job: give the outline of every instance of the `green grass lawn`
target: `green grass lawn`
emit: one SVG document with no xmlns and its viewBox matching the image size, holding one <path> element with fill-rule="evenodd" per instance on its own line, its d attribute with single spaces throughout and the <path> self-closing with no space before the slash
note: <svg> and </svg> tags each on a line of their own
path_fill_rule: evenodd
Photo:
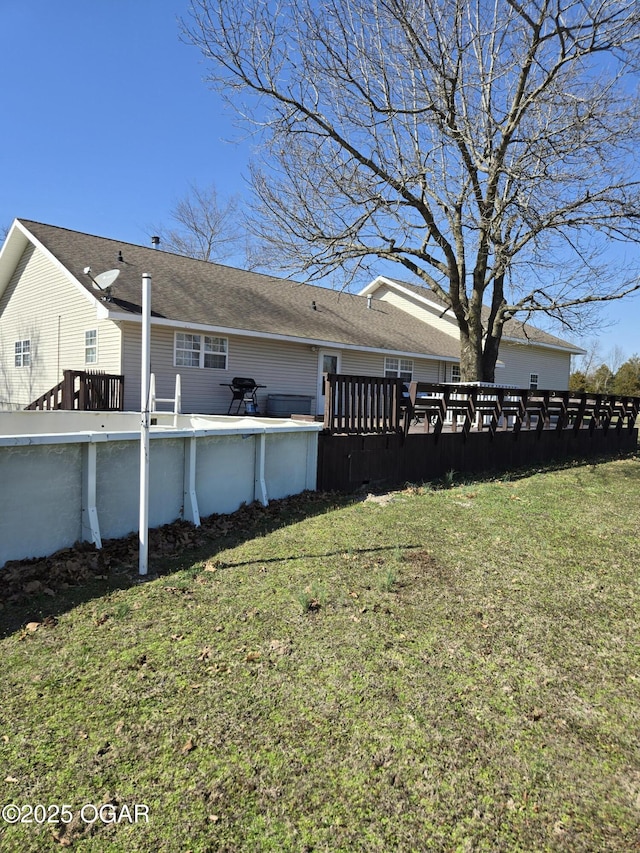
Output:
<svg viewBox="0 0 640 853">
<path fill-rule="evenodd" d="M 113 568 L 108 577 L 0 611 L 9 631 L 1 642 L 0 708 L 1 804 L 52 806 L 16 812 L 25 823 L 0 822 L 1 851 L 176 851 L 465 851 L 625 853 L 640 849 L 640 461 L 638 457 L 498 480 L 405 489 L 375 500 L 311 496 L 263 511 L 246 511 L 222 533 L 204 525 L 199 548 L 157 564 L 158 574 L 142 584 Z M 107 805 L 102 822 L 86 804 Z"/>
</svg>

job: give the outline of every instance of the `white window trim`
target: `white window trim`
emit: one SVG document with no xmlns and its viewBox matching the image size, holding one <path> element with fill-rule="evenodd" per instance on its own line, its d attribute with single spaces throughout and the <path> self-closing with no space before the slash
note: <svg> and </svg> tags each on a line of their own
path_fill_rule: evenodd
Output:
<svg viewBox="0 0 640 853">
<path fill-rule="evenodd" d="M 413 380 L 414 368 L 414 360 L 398 357 L 385 357 L 384 362 L 384 376 L 387 377 L 391 375 L 409 382 Z M 390 366 L 390 362 L 395 362 L 397 367 Z M 402 374 L 411 374 L 407 377 L 402 375 Z M 403 370 L 403 362 L 405 368 Z M 410 365 L 409 369 L 406 368 Z"/>
<path fill-rule="evenodd" d="M 456 364 L 451 364 L 451 382 L 457 383 L 461 383 L 461 372 L 460 365 Z M 454 376 L 454 371 L 457 371 L 457 376 Z"/>
<path fill-rule="evenodd" d="M 14 365 L 16 368 L 31 367 L 31 339 L 23 339 L 14 342 Z"/>
<path fill-rule="evenodd" d="M 185 368 L 221 370 L 228 370 L 228 338 L 217 335 L 207 335 L 199 333 L 183 331 L 177 332 L 174 332 L 174 351 L 173 366 L 181 369 Z M 192 352 L 198 354 L 198 364 L 179 364 L 177 358 L 178 350 L 185 352 Z M 188 336 L 198 340 L 198 349 L 188 350 L 183 347 L 178 348 L 178 336 Z M 224 352 L 211 351 L 205 351 L 204 344 L 206 339 L 215 340 L 224 342 Z M 205 365 L 205 355 L 224 356 L 224 365 L 220 367 L 216 366 L 209 367 Z"/>
<path fill-rule="evenodd" d="M 91 329 L 85 330 L 85 342 L 84 346 L 85 352 L 85 365 L 97 365 L 99 357 L 98 346 L 98 331 L 96 327 Z M 91 345 L 87 344 L 87 335 L 94 332 L 95 338 L 95 343 Z M 88 360 L 88 350 L 95 350 L 95 358 L 91 361 Z"/>
<path fill-rule="evenodd" d="M 529 388 L 531 390 L 539 390 L 539 373 L 530 373 Z M 535 376 L 535 381 L 534 379 Z"/>
</svg>

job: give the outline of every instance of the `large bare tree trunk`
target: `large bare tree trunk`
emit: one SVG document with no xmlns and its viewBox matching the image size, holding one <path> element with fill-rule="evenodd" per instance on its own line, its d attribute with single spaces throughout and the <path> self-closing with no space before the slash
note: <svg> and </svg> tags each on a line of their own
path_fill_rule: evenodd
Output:
<svg viewBox="0 0 640 853">
<path fill-rule="evenodd" d="M 494 336 L 488 335 L 485 341 L 483 351 L 481 373 L 482 381 L 493 383 L 495 382 L 495 373 L 499 352 L 500 339 Z"/>
<path fill-rule="evenodd" d="M 466 335 L 461 332 L 460 370 L 462 382 L 469 382 L 478 381 L 482 378 L 482 355 L 481 348 L 479 350 L 477 341 L 473 335 Z"/>
<path fill-rule="evenodd" d="M 460 337 L 461 341 L 460 356 L 460 365 L 461 381 L 466 382 L 480 381 L 482 377 L 482 367 L 483 333 L 481 313 L 481 301 L 477 294 L 470 300 L 463 319 L 459 318 Z"/>
</svg>

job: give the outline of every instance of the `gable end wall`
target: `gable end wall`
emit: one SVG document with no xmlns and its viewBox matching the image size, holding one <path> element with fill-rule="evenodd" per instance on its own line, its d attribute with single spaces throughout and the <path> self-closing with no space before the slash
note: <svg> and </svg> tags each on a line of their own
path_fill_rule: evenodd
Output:
<svg viewBox="0 0 640 853">
<path fill-rule="evenodd" d="M 496 369 L 495 381 L 500 384 L 507 384 L 525 388 L 529 387 L 531 373 L 537 373 L 539 378 L 539 387 L 556 390 L 568 390 L 571 355 L 562 351 L 528 344 L 517 344 L 503 341 L 500 346 L 499 359 L 506 367 Z M 450 319 L 451 313 L 441 318 L 437 313 L 406 296 L 400 294 L 392 288 L 383 285 L 376 292 L 376 297 L 388 302 L 400 309 L 459 340 L 457 325 Z M 450 381 L 450 371 L 447 371 L 447 380 Z"/>
<path fill-rule="evenodd" d="M 42 251 L 30 245 L 25 251 L 11 279 L 0 300 L 0 409 L 22 408 L 60 382 L 65 369 L 97 369 L 109 373 L 121 373 L 120 334 L 114 322 L 96 319 L 96 306 L 82 296 L 69 280 L 53 265 Z M 85 365 L 84 334 L 89 329 L 98 330 L 98 363 Z M 19 340 L 29 340 L 31 344 L 31 366 L 15 368 L 15 343 Z"/>
<path fill-rule="evenodd" d="M 451 336 L 455 339 L 459 339 L 457 324 L 450 319 L 450 312 L 441 318 L 442 312 L 430 308 L 407 295 L 401 294 L 386 285 L 383 285 L 375 291 L 375 298 L 379 298 L 384 301 L 420 320 L 427 323 L 432 327 Z"/>
</svg>

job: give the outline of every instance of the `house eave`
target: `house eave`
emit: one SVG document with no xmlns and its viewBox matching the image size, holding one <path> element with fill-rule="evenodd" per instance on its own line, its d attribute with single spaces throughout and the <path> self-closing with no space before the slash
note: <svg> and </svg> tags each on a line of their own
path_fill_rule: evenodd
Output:
<svg viewBox="0 0 640 853">
<path fill-rule="evenodd" d="M 166 318 L 152 317 L 151 322 L 152 326 L 186 330 L 221 335 L 231 335 L 285 342 L 313 346 L 320 348 L 354 351 L 458 363 L 460 358 L 440 354 L 390 348 L 374 347 L 316 338 L 296 336 L 277 333 L 198 323 L 191 323 Z M 120 311 L 109 310 L 102 302 L 101 317 L 116 322 L 141 323 L 141 316 Z"/>
<path fill-rule="evenodd" d="M 99 304 L 99 300 L 91 294 L 63 263 L 59 261 L 43 243 L 17 219 L 15 219 L 0 253 L 0 298 L 6 288 L 25 250 L 30 243 L 41 252 L 47 259 L 82 295 L 85 300 L 94 305 Z"/>
<path fill-rule="evenodd" d="M 0 296 L 1 298 L 30 240 L 18 220 L 14 220 L 2 247 L 0 250 Z"/>
<path fill-rule="evenodd" d="M 373 281 L 360 290 L 357 295 L 365 296 L 373 293 L 383 284 L 402 294 L 407 296 L 424 304 L 436 312 L 442 312 L 442 305 L 434 302 L 410 289 L 403 286 L 397 282 L 382 275 L 376 277 Z"/>
<path fill-rule="evenodd" d="M 548 343 L 513 337 L 507 336 L 503 336 L 501 339 L 502 342 L 512 344 L 518 346 L 531 347 L 535 347 L 557 351 L 564 352 L 571 355 L 585 355 L 587 351 L 576 346 L 569 346 L 565 347 Z"/>
<path fill-rule="evenodd" d="M 389 278 L 385 276 L 377 276 L 374 280 L 363 288 L 357 295 L 370 295 L 382 285 L 386 285 L 397 292 L 423 304 L 436 312 L 442 312 L 442 306 Z M 501 340 L 506 343 L 523 346 L 533 346 L 567 353 L 573 355 L 586 355 L 586 350 L 576 346 L 568 346 L 503 335 Z"/>
</svg>

